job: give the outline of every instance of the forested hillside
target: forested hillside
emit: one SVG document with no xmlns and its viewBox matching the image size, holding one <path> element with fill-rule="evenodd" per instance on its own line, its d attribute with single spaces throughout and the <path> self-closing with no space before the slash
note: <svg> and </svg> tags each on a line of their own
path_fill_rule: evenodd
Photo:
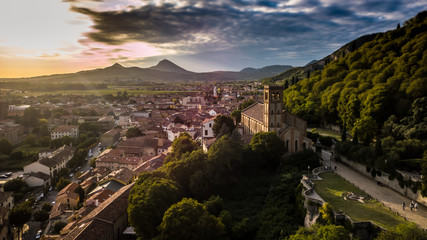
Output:
<svg viewBox="0 0 427 240">
<path fill-rule="evenodd" d="M 347 156 L 352 160 L 365 164 L 372 176 L 379 175 L 382 171 L 390 174 L 390 180 L 397 178 L 402 188 L 406 186 L 411 188 L 414 193 L 421 188 L 421 184 L 417 182 L 405 181 L 401 175 L 396 170 L 412 171 L 427 175 L 427 32 L 427 13 L 425 10 L 395 29 L 387 32 L 378 34 L 374 40 L 367 42 L 359 48 L 327 64 L 324 69 L 313 73 L 311 77 L 300 81 L 286 89 L 284 95 L 285 108 L 302 117 L 312 124 L 337 124 L 353 135 L 353 143 L 345 142 L 339 146 L 339 151 Z M 427 197 L 427 178 L 423 179 L 422 194 Z M 365 145 L 357 145 L 358 140 L 362 141 Z M 375 147 L 369 144 L 375 142 Z"/>
<path fill-rule="evenodd" d="M 427 12 L 422 12 L 415 17 L 407 21 L 403 26 L 391 31 L 379 34 L 374 40 L 366 43 L 358 49 L 326 65 L 322 71 L 317 71 L 309 78 L 303 80 L 285 90 L 285 100 L 286 108 L 304 118 L 311 123 L 337 123 L 345 126 L 349 132 L 362 134 L 373 133 L 368 138 L 378 134 L 383 124 L 390 116 L 395 115 L 395 121 L 399 121 L 405 117 L 412 116 L 414 110 L 419 112 L 415 103 L 425 97 L 427 92 Z"/>
</svg>

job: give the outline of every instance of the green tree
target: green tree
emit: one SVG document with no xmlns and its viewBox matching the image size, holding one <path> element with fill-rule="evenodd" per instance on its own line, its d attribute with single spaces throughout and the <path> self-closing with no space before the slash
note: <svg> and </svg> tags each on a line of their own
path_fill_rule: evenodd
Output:
<svg viewBox="0 0 427 240">
<path fill-rule="evenodd" d="M 52 139 L 50 142 L 49 147 L 52 149 L 56 149 L 62 146 L 63 146 L 62 139 L 58 138 L 56 139 Z"/>
<path fill-rule="evenodd" d="M 165 160 L 166 163 L 171 161 L 175 161 L 180 159 L 183 154 L 188 152 L 191 153 L 191 152 L 200 148 L 199 144 L 192 140 L 191 136 L 187 133 L 181 133 L 178 138 L 175 139 L 172 144 L 172 149 L 171 153 L 168 154 Z"/>
<path fill-rule="evenodd" d="M 161 170 L 166 173 L 167 177 L 177 183 L 180 189 L 184 194 L 188 195 L 192 194 L 189 188 L 191 180 L 193 175 L 196 171 L 205 167 L 207 163 L 207 155 L 201 148 L 190 153 L 186 153 L 179 161 L 173 161 L 169 162 L 163 166 Z"/>
<path fill-rule="evenodd" d="M 193 199 L 184 198 L 179 202 L 171 206 L 165 213 L 162 222 L 159 227 L 160 233 L 157 239 L 164 240 L 174 239 L 181 240 L 197 240 L 202 239 L 209 240 L 227 239 L 225 232 L 225 226 L 220 220 L 220 219 L 209 213 L 204 205 L 199 203 Z"/>
<path fill-rule="evenodd" d="M 248 99 L 250 100 L 247 100 L 240 104 L 238 109 L 241 110 L 243 110 L 250 106 L 254 104 L 256 102 L 252 99 Z"/>
<path fill-rule="evenodd" d="M 213 127 L 212 128 L 214 135 L 215 136 L 219 135 L 220 132 L 223 127 L 223 125 L 227 126 L 228 130 L 228 134 L 231 134 L 234 130 L 236 127 L 233 120 L 230 116 L 222 115 L 220 115 L 215 118 Z"/>
<path fill-rule="evenodd" d="M 42 208 L 40 208 L 44 211 L 49 212 L 52 210 L 52 204 L 48 202 L 44 202 L 42 205 Z"/>
<path fill-rule="evenodd" d="M 27 127 L 36 127 L 38 124 L 41 117 L 41 113 L 40 110 L 33 107 L 29 107 L 24 110 L 24 116 L 23 114 L 22 124 Z"/>
<path fill-rule="evenodd" d="M 288 237 L 287 240 L 339 240 L 343 240 L 350 239 L 348 231 L 342 226 L 330 225 L 321 226 L 319 225 L 314 225 L 314 226 L 308 229 L 303 227 L 300 227 L 298 231 L 295 234 Z"/>
<path fill-rule="evenodd" d="M 33 134 L 29 134 L 25 139 L 25 144 L 27 144 L 33 147 L 35 147 L 37 142 L 37 139 L 35 135 Z"/>
<path fill-rule="evenodd" d="M 231 116 L 236 120 L 236 124 L 239 124 L 241 121 L 241 110 L 237 109 L 235 110 L 231 113 Z"/>
<path fill-rule="evenodd" d="M 41 223 L 48 220 L 49 218 L 49 213 L 43 210 L 35 210 L 33 213 L 34 220 Z"/>
<path fill-rule="evenodd" d="M 427 233 L 421 229 L 417 227 L 414 223 L 406 223 L 395 226 L 387 231 L 385 231 L 381 232 L 375 240 L 402 240 L 411 239 L 418 240 L 427 239 Z"/>
<path fill-rule="evenodd" d="M 22 204 L 13 208 L 9 213 L 9 224 L 14 227 L 18 228 L 18 239 L 22 229 L 23 225 L 30 220 L 32 215 L 32 208 L 24 204 Z"/>
<path fill-rule="evenodd" d="M 0 154 L 8 155 L 12 152 L 13 148 L 12 144 L 6 139 L 0 139 Z"/>
<path fill-rule="evenodd" d="M 260 166 L 266 166 L 275 167 L 280 160 L 283 154 L 285 153 L 286 149 L 284 146 L 284 142 L 279 138 L 275 132 L 261 132 L 254 135 L 251 140 L 250 145 L 251 148 L 256 157 L 258 162 L 259 160 Z"/>
<path fill-rule="evenodd" d="M 9 156 L 10 159 L 13 160 L 22 160 L 24 157 L 24 152 L 20 150 L 16 150 L 12 152 Z"/>
<path fill-rule="evenodd" d="M 29 188 L 27 183 L 21 178 L 16 178 L 8 181 L 4 184 L 4 191 L 22 192 L 26 192 L 28 189 Z"/>
<path fill-rule="evenodd" d="M 137 236 L 143 239 L 150 239 L 158 234 L 157 227 L 162 221 L 163 214 L 171 205 L 179 201 L 180 197 L 178 189 L 172 181 L 146 175 L 148 176 L 140 176 L 138 180 L 131 191 L 128 202 L 129 202 L 128 208 L 129 224 L 134 227 Z"/>
<path fill-rule="evenodd" d="M 71 183 L 71 181 L 62 177 L 61 177 L 57 183 L 56 185 L 56 189 L 59 191 L 63 189 L 65 187 Z"/>
<path fill-rule="evenodd" d="M 82 187 L 79 185 L 75 191 L 79 196 L 79 203 L 83 203 L 85 199 L 85 193 Z"/>
<path fill-rule="evenodd" d="M 66 222 L 58 221 L 56 221 L 53 226 L 53 231 L 55 234 L 59 234 L 60 232 L 67 224 Z"/>
<path fill-rule="evenodd" d="M 132 127 L 130 128 L 126 131 L 125 136 L 128 138 L 132 138 L 142 136 L 142 132 L 136 127 Z"/>
</svg>

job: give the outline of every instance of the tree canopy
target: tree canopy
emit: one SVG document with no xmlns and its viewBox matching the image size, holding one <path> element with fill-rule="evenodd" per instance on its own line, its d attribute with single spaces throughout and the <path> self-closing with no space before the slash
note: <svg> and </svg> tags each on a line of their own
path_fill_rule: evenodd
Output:
<svg viewBox="0 0 427 240">
<path fill-rule="evenodd" d="M 126 131 L 125 136 L 128 138 L 132 138 L 142 136 L 142 132 L 136 127 L 132 127 L 130 128 Z"/>
<path fill-rule="evenodd" d="M 196 240 L 203 239 L 210 240 L 227 239 L 225 233 L 225 226 L 220 220 L 220 219 L 209 213 L 207 207 L 193 199 L 185 198 L 179 202 L 171 206 L 165 213 L 162 222 L 159 227 L 160 231 L 160 236 L 156 239 L 165 240 L 173 239 L 182 240 Z"/>
<path fill-rule="evenodd" d="M 213 127 L 212 128 L 213 132 L 216 137 L 220 135 L 221 131 L 226 127 L 223 126 L 226 126 L 227 130 L 224 132 L 223 130 L 223 134 L 231 134 L 234 130 L 236 127 L 234 123 L 234 121 L 230 116 L 224 115 L 220 115 L 215 118 Z"/>
<path fill-rule="evenodd" d="M 137 235 L 138 236 L 144 239 L 150 239 L 158 234 L 157 227 L 161 222 L 165 211 L 173 204 L 179 201 L 180 197 L 178 189 L 172 181 L 161 178 L 149 176 L 141 176 L 132 189 L 129 198 L 128 214 L 129 218 L 129 222 L 134 228 Z"/>
</svg>

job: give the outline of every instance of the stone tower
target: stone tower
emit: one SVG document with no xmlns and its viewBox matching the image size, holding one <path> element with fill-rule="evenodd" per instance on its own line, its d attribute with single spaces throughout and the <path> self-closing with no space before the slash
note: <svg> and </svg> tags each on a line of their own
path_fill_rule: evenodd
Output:
<svg viewBox="0 0 427 240">
<path fill-rule="evenodd" d="M 264 88 L 264 124 L 266 128 L 265 131 L 277 131 L 281 129 L 283 125 L 283 88 L 280 86 L 270 86 L 266 85 Z"/>
</svg>

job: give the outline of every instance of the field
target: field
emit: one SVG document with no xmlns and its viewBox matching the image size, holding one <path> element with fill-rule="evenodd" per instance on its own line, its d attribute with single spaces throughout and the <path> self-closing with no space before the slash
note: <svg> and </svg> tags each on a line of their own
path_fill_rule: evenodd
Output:
<svg viewBox="0 0 427 240">
<path fill-rule="evenodd" d="M 345 200 L 341 197 L 342 193 L 349 192 L 366 196 L 368 195 L 339 176 L 332 173 L 323 173 L 319 175 L 323 180 L 314 182 L 315 186 L 315 190 L 326 202 L 330 203 L 332 207 L 336 212 L 343 211 L 352 219 L 356 221 L 370 221 L 384 228 L 388 229 L 401 223 L 405 222 L 402 217 L 398 216 L 373 198 L 365 203 L 351 200 Z"/>
</svg>

